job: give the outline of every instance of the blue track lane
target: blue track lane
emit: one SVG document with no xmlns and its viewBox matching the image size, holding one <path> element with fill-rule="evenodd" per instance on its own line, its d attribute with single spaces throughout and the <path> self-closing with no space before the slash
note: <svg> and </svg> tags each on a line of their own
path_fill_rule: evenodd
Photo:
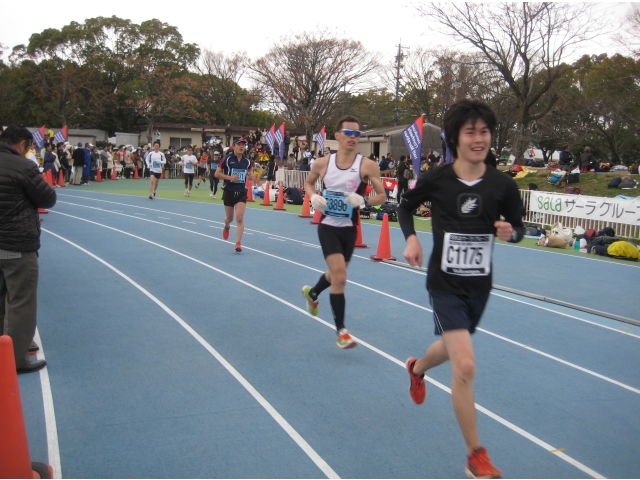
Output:
<svg viewBox="0 0 640 480">
<path fill-rule="evenodd" d="M 403 367 L 361 345 L 353 351 L 337 351 L 333 329 L 305 314 L 299 286 L 314 283 L 325 268 L 314 227 L 295 215 L 248 209 L 243 254 L 234 254 L 232 243 L 221 241 L 222 206 L 146 199 L 116 195 L 61 195 L 55 210 L 123 230 L 183 253 L 255 286 L 258 290 L 186 258 L 118 232 L 54 213 L 47 216 L 43 227 L 87 249 L 126 274 L 173 310 L 236 368 L 342 478 L 463 477 L 464 446 L 447 393 L 429 384 L 426 405 L 416 407 L 407 396 L 408 379 Z M 54 236 L 43 232 L 40 256 L 39 329 L 47 356 L 58 429 L 63 477 L 261 477 L 322 477 L 323 473 L 251 396 L 191 335 L 152 301 L 104 265 Z M 639 338 L 537 308 L 542 306 L 616 329 L 622 324 L 527 299 L 525 304 L 493 295 L 474 341 L 477 361 L 476 402 L 606 477 L 634 478 L 640 475 L 636 444 L 640 444 L 640 394 L 490 335 L 494 333 L 640 390 L 636 366 L 640 361 Z M 355 257 L 349 269 L 349 280 L 390 296 L 350 283 L 347 288 L 347 325 L 354 334 L 399 361 L 418 355 L 435 339 L 423 275 Z M 585 478 L 585 473 L 482 413 L 478 413 L 480 438 L 505 476 L 527 478 Z M 600 275 L 637 279 L 638 268 L 496 244 L 493 282 L 540 293 L 538 282 L 528 287 L 508 283 L 527 258 L 541 270 L 561 262 L 568 267 L 556 270 L 559 283 L 572 277 L 577 284 L 589 282 L 575 272 L 598 270 Z M 33 460 L 46 458 L 40 387 L 35 374 L 19 377 Z M 638 308 L 608 302 L 608 295 L 575 297 L 562 290 L 553 297 L 632 317 Z M 363 231 L 370 250 L 355 250 L 359 257 L 375 253 L 379 227 L 364 224 Z M 448 386 L 451 369 L 446 365 L 428 372 L 433 379 Z M 82 196 L 198 217 L 208 221 L 86 199 Z M 391 229 L 393 254 L 401 258 L 403 243 L 398 229 Z M 320 320 L 333 324 L 326 293 L 320 303 Z M 146 215 L 133 218 L 62 202 Z M 214 237 L 208 237 L 140 220 L 145 218 Z M 430 249 L 430 234 L 420 235 L 426 252 Z M 628 333 L 640 335 L 640 328 L 624 326 Z"/>
</svg>

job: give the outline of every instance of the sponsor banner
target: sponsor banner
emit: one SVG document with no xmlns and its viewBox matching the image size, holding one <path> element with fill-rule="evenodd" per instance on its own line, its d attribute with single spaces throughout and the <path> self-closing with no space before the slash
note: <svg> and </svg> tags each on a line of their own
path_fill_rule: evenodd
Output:
<svg viewBox="0 0 640 480">
<path fill-rule="evenodd" d="M 640 200 L 629 200 L 578 195 L 562 195 L 539 191 L 530 191 L 529 211 L 592 220 L 605 221 L 640 226 Z"/>
<path fill-rule="evenodd" d="M 416 176 L 420 176 L 420 167 L 423 138 L 423 131 L 424 117 L 420 115 L 415 121 L 415 122 L 408 127 L 401 133 L 406 146 L 409 151 L 412 163 Z"/>
</svg>

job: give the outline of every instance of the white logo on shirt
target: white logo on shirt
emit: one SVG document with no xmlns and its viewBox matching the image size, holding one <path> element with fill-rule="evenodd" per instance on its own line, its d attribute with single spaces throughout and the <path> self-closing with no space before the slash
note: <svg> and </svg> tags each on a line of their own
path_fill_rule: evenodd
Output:
<svg viewBox="0 0 640 480">
<path fill-rule="evenodd" d="M 471 212 L 476 208 L 477 204 L 477 198 L 468 198 L 462 205 L 461 207 L 461 211 L 463 214 L 467 214 Z"/>
</svg>

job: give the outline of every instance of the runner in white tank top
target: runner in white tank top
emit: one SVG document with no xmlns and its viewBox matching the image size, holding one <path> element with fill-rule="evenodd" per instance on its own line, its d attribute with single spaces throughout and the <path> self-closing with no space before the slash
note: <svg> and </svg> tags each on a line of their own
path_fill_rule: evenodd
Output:
<svg viewBox="0 0 640 480">
<path fill-rule="evenodd" d="M 338 335 L 336 344 L 340 349 L 355 347 L 356 343 L 344 326 L 346 273 L 346 269 L 355 248 L 357 233 L 356 227 L 359 215 L 359 208 L 364 205 L 379 205 L 387 201 L 377 163 L 365 158 L 356 151 L 360 135 L 358 118 L 347 116 L 338 121 L 335 136 L 339 145 L 338 152 L 318 159 L 314 162 L 305 183 L 305 190 L 314 208 L 324 212 L 318 229 L 318 235 L 328 269 L 313 287 L 306 285 L 302 288 L 302 292 L 307 301 L 307 308 L 312 315 L 318 315 L 318 296 L 324 290 L 330 287 L 330 301 Z M 367 198 L 363 196 L 367 185 L 367 181 L 371 181 L 375 194 Z M 316 194 L 315 185 L 320 176 L 324 179 L 322 195 Z"/>
</svg>

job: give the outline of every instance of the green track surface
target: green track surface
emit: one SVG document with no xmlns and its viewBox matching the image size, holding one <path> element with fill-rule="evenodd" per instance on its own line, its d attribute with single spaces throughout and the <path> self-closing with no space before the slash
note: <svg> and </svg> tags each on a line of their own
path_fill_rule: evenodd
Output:
<svg viewBox="0 0 640 480">
<path fill-rule="evenodd" d="M 157 198 L 161 198 L 191 202 L 200 202 L 222 204 L 222 191 L 219 187 L 215 200 L 210 198 L 209 182 L 201 184 L 199 188 L 194 188 L 198 181 L 194 181 L 194 187 L 189 198 L 184 196 L 184 183 L 182 178 L 160 180 L 156 194 Z M 136 180 L 130 179 L 120 179 L 115 181 L 107 180 L 100 183 L 94 182 L 87 186 L 79 186 L 69 185 L 64 189 L 59 189 L 60 193 L 64 193 L 64 190 L 112 193 L 149 197 L 149 179 L 143 179 Z M 416 231 L 431 232 L 431 221 L 416 218 L 414 223 Z M 537 246 L 534 239 L 525 238 L 517 245 L 523 247 L 553 251 L 561 250 Z M 261 206 L 262 199 L 256 198 L 254 203 L 247 203 L 247 208 L 270 209 L 275 208 L 275 202 L 271 202 L 271 206 Z M 287 212 L 300 214 L 303 206 L 290 205 L 284 205 Z M 584 256 L 589 254 L 574 251 L 573 249 L 567 248 L 560 251 L 566 254 Z M 621 260 L 608 257 L 597 257 L 598 259 L 618 262 L 629 263 L 629 261 Z M 367 223 L 382 224 L 377 220 L 361 220 Z M 397 223 L 391 222 L 389 226 L 398 227 Z M 496 242 L 507 243 L 500 240 Z"/>
</svg>

